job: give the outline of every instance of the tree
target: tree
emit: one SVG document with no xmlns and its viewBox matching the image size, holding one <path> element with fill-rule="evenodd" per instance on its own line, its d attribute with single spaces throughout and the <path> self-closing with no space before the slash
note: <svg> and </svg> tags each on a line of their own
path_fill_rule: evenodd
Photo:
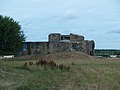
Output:
<svg viewBox="0 0 120 90">
<path fill-rule="evenodd" d="M 14 19 L 9 17 L 0 15 L 0 55 L 3 55 L 14 54 L 14 55 L 22 48 L 23 44 L 24 40 L 25 42 L 25 36 L 23 32 L 22 30 L 21 32 L 21 25 L 20 27 L 19 23 L 20 22 L 14 21 Z"/>
</svg>

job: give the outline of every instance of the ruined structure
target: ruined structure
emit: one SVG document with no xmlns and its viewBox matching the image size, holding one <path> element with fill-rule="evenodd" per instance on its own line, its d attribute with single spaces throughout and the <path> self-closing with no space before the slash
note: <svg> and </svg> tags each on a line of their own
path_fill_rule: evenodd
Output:
<svg viewBox="0 0 120 90">
<path fill-rule="evenodd" d="M 49 35 L 48 38 L 49 41 L 47 42 L 25 42 L 24 45 L 23 49 L 21 53 L 23 55 L 27 55 L 42 54 L 46 54 L 59 52 L 66 51 L 81 51 L 90 55 L 94 55 L 94 50 L 95 44 L 93 40 L 89 41 L 88 40 L 84 40 L 84 36 L 74 34 L 70 33 L 70 35 L 62 35 L 58 33 L 53 33 Z"/>
</svg>

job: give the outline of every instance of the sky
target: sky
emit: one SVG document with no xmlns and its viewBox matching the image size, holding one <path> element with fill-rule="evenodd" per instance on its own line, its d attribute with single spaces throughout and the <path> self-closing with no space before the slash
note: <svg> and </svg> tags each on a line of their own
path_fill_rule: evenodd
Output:
<svg viewBox="0 0 120 90">
<path fill-rule="evenodd" d="M 8 16 L 14 18 L 14 20 L 18 21 L 20 25 L 21 25 L 26 37 L 26 41 L 47 41 L 48 39 L 48 34 L 53 33 L 69 34 L 70 33 L 79 34 L 85 36 L 86 41 L 87 40 L 94 40 L 96 44 L 95 48 L 98 49 L 120 49 L 120 4 L 120 0 L 0 0 L 0 15 Z"/>
</svg>

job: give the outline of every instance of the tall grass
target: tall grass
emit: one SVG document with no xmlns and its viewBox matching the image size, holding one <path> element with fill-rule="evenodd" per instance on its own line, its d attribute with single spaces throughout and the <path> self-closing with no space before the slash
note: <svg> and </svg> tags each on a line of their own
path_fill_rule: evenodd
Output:
<svg viewBox="0 0 120 90">
<path fill-rule="evenodd" d="M 75 59 L 73 63 L 73 60 L 69 61 L 70 60 L 65 61 L 66 62 L 70 62 L 68 64 L 71 66 L 70 71 L 61 70 L 57 68 L 52 68 L 48 66 L 47 67 L 41 66 L 42 65 L 28 67 L 27 69 L 23 66 L 26 61 L 15 60 L 13 61 L 0 61 L 0 90 L 120 90 L 120 60 L 103 59 L 89 60 L 79 60 Z M 60 61 L 57 61 L 56 59 L 56 63 L 59 62 L 60 64 Z M 61 59 L 61 63 L 62 63 L 65 62 L 63 61 Z"/>
</svg>

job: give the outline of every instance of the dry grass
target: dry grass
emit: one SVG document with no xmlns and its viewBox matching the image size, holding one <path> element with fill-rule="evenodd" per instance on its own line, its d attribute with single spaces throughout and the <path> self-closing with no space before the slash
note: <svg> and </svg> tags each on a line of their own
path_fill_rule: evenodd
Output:
<svg viewBox="0 0 120 90">
<path fill-rule="evenodd" d="M 120 59 L 113 59 L 107 58 L 97 59 L 95 58 L 80 52 L 65 52 L 61 53 L 51 54 L 49 55 L 41 57 L 46 60 L 53 60 L 55 63 L 60 64 L 70 65 L 70 71 L 63 71 L 56 68 L 52 69 L 48 67 L 46 68 L 48 69 L 44 69 L 43 66 L 33 66 L 28 69 L 30 70 L 23 68 L 24 63 L 27 62 L 32 61 L 36 62 L 38 60 L 17 60 L 9 61 L 11 60 L 0 61 L 0 90 L 120 90 Z M 36 57 L 33 58 L 39 59 L 42 58 L 38 56 Z"/>
</svg>

